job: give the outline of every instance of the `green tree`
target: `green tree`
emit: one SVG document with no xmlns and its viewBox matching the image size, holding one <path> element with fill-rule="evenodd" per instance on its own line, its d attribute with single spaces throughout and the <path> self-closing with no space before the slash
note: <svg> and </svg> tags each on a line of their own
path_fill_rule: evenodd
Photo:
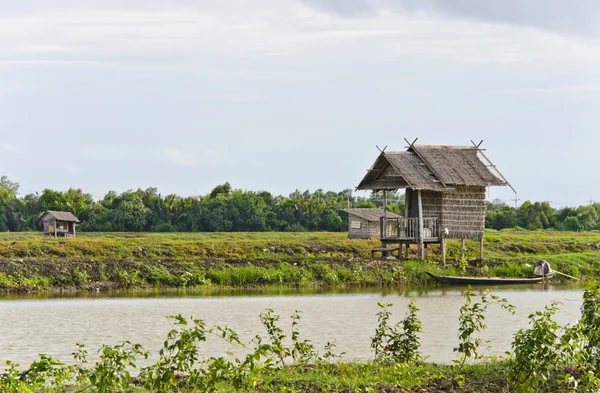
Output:
<svg viewBox="0 0 600 393">
<path fill-rule="evenodd" d="M 577 217 L 581 226 L 582 230 L 588 230 L 595 229 L 598 224 L 598 214 L 593 206 L 582 206 L 577 209 L 578 213 Z"/>
<path fill-rule="evenodd" d="M 15 210 L 15 203 L 19 186 L 19 184 L 10 181 L 5 175 L 0 178 L 0 230 L 4 231 L 9 230 L 14 231 L 19 229 L 19 222 Z"/>
<path fill-rule="evenodd" d="M 64 193 L 57 191 L 49 189 L 44 189 L 41 195 L 39 200 L 40 206 L 44 211 L 50 210 L 63 211 L 69 211 L 69 207 L 66 199 Z"/>
<path fill-rule="evenodd" d="M 111 211 L 101 203 L 95 203 L 88 213 L 88 219 L 81 224 L 81 230 L 91 232 L 108 232 L 112 231 L 116 229 L 111 219 Z"/>
<path fill-rule="evenodd" d="M 151 210 L 145 206 L 141 197 L 139 194 L 130 192 L 122 195 L 122 200 L 113 212 L 112 219 L 116 227 L 125 231 L 140 231 L 146 229 Z"/>
<path fill-rule="evenodd" d="M 228 195 L 230 194 L 232 190 L 231 186 L 229 182 L 217 186 L 212 190 L 210 194 L 210 198 L 214 198 L 218 196 L 219 195 Z"/>
</svg>

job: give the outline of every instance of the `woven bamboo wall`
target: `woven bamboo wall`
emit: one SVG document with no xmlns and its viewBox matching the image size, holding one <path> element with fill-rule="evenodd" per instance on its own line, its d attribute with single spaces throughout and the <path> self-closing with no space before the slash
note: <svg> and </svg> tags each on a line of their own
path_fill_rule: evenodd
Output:
<svg viewBox="0 0 600 393">
<path fill-rule="evenodd" d="M 380 238 L 380 222 L 371 221 L 349 214 L 348 225 L 348 237 L 351 238 L 359 239 Z M 361 226 L 360 228 L 352 228 L 352 222 L 360 222 Z"/>
<path fill-rule="evenodd" d="M 449 231 L 448 238 L 478 239 L 483 237 L 485 225 L 486 203 L 486 187 L 455 186 L 455 191 L 444 192 L 442 196 L 442 230 L 447 227 Z"/>
<path fill-rule="evenodd" d="M 441 218 L 442 212 L 442 193 L 434 191 L 421 191 L 423 215 L 423 218 Z M 407 189 L 405 202 L 408 204 L 408 212 L 407 217 L 419 217 L 418 209 L 417 192 Z"/>
<path fill-rule="evenodd" d="M 441 218 L 443 210 L 442 203 L 442 193 L 433 191 L 421 191 L 422 200 L 423 218 Z"/>
</svg>

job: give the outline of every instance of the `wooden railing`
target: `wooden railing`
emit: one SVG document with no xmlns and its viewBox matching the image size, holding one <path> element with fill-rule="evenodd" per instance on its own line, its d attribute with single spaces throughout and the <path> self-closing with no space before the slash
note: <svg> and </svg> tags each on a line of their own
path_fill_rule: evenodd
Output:
<svg viewBox="0 0 600 393">
<path fill-rule="evenodd" d="M 414 217 L 404 218 L 406 217 L 390 218 L 380 217 L 380 227 L 381 239 L 387 239 L 410 240 L 417 241 L 419 238 L 419 218 Z M 441 235 L 439 220 L 436 218 L 425 218 L 423 221 L 423 240 L 439 239 Z"/>
</svg>

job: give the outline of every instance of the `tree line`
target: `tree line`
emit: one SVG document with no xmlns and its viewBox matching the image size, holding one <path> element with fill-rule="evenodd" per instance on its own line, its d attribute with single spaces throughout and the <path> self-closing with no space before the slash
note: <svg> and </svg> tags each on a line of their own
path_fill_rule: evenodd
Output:
<svg viewBox="0 0 600 393">
<path fill-rule="evenodd" d="M 511 207 L 502 201 L 498 200 L 488 202 L 488 208 L 486 214 L 486 227 L 495 229 L 516 228 L 522 228 L 530 230 L 549 229 L 560 231 L 576 231 L 595 230 L 600 229 L 600 203 L 595 203 L 588 205 L 576 207 L 565 207 L 558 209 L 553 208 L 548 202 L 533 202 L 527 201 L 517 208 Z"/>
<path fill-rule="evenodd" d="M 341 210 L 348 206 L 359 207 L 373 207 L 381 204 L 381 195 L 375 194 L 368 198 L 353 195 L 350 189 L 337 192 L 319 190 L 313 191 L 296 191 L 287 196 L 276 196 L 266 191 L 245 191 L 232 188 L 229 183 L 218 185 L 207 195 L 192 197 L 182 197 L 174 194 L 162 195 L 154 188 L 131 190 L 118 194 L 111 191 L 98 201 L 80 189 L 64 191 L 45 189 L 41 193 L 19 194 L 19 185 L 2 176 L 0 180 L 0 231 L 27 231 L 40 229 L 40 214 L 48 210 L 70 211 L 81 221 L 77 230 L 95 232 L 124 231 L 189 232 L 197 231 L 210 232 L 247 231 L 345 231 L 347 227 L 347 215 Z M 398 203 L 390 205 L 390 210 L 401 211 Z"/>
<path fill-rule="evenodd" d="M 346 231 L 348 217 L 342 210 L 347 207 L 383 207 L 383 193 L 375 193 L 367 197 L 355 196 L 350 188 L 339 192 L 318 190 L 312 191 L 295 191 L 287 196 L 277 196 L 265 191 L 246 191 L 232 188 L 229 183 L 218 185 L 207 196 L 183 197 L 174 194 L 162 195 L 154 188 L 131 190 L 118 194 L 111 191 L 98 201 L 80 189 L 61 191 L 46 189 L 39 193 L 19 194 L 19 184 L 3 176 L 0 180 L 0 231 L 25 231 L 40 230 L 40 214 L 48 210 L 70 211 L 80 219 L 79 230 L 94 232 L 131 231 L 181 232 L 277 231 Z M 583 230 L 600 229 L 600 204 L 570 208 L 555 209 L 545 202 L 526 202 L 518 208 L 513 208 L 498 200 L 487 203 L 486 227 L 497 229 L 520 227 L 527 229 Z M 389 192 L 388 197 L 388 210 L 401 215 L 404 210 L 404 193 Z"/>
</svg>

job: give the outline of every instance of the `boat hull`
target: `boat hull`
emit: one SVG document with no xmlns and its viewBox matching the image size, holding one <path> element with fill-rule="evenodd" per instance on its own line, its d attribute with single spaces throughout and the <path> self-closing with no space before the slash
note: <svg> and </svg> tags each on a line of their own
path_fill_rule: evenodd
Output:
<svg viewBox="0 0 600 393">
<path fill-rule="evenodd" d="M 505 285 L 524 284 L 541 283 L 549 278 L 538 277 L 528 278 L 503 278 L 495 277 L 491 278 L 481 277 L 469 277 L 449 276 L 437 275 L 426 271 L 428 275 L 437 281 L 444 284 L 459 285 Z"/>
</svg>

